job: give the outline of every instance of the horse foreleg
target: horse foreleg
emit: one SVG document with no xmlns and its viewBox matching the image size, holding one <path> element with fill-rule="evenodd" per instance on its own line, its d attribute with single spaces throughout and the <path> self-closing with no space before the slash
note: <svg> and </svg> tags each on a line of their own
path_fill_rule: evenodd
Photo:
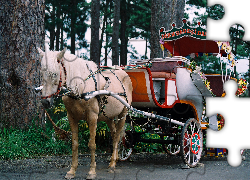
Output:
<svg viewBox="0 0 250 180">
<path fill-rule="evenodd" d="M 72 163 L 70 171 L 68 171 L 65 177 L 66 179 L 70 179 L 75 177 L 75 173 L 78 166 L 78 145 L 79 147 L 78 140 L 78 121 L 76 121 L 71 117 L 72 116 L 68 114 L 68 119 L 69 121 L 72 134 Z"/>
<path fill-rule="evenodd" d="M 95 115 L 91 115 L 89 118 L 88 124 L 89 126 L 90 136 L 89 143 L 88 145 L 90 150 L 91 156 L 91 160 L 90 169 L 88 173 L 87 179 L 95 179 L 96 175 L 96 170 L 95 172 L 96 168 L 95 155 L 96 145 L 95 141 L 97 125 L 97 121 L 98 115 L 95 119 Z"/>
</svg>

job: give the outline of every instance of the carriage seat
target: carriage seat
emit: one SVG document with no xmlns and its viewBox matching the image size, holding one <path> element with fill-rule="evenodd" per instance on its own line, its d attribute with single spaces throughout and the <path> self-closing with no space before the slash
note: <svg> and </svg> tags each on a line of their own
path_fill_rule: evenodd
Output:
<svg viewBox="0 0 250 180">
<path fill-rule="evenodd" d="M 166 78 L 169 79 L 167 78 L 175 79 L 176 77 L 175 73 L 163 72 L 151 72 L 152 74 L 152 78 Z"/>
</svg>

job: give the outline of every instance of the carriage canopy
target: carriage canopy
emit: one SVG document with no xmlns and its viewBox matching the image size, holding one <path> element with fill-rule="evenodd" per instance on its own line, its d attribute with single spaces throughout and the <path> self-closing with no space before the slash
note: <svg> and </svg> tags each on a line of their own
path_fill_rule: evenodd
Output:
<svg viewBox="0 0 250 180">
<path fill-rule="evenodd" d="M 201 27 L 201 23 L 199 21 L 198 26 L 199 27 L 191 27 L 186 23 L 186 19 L 183 19 L 183 26 L 180 28 L 176 28 L 174 22 L 172 25 L 172 29 L 168 31 L 165 31 L 165 28 L 162 27 L 159 31 L 159 34 L 161 38 L 160 41 L 162 48 L 167 48 L 165 49 L 169 50 L 173 57 L 174 56 L 184 56 L 184 57 L 189 55 L 192 53 L 200 53 L 198 52 L 207 53 L 217 53 L 215 54 L 222 53 L 224 53 L 219 50 L 217 42 L 210 40 L 206 40 L 206 30 Z"/>
</svg>

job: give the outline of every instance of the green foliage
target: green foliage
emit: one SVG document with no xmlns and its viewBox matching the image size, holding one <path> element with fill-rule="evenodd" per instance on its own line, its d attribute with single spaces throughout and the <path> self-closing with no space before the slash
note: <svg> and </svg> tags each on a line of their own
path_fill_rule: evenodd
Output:
<svg viewBox="0 0 250 180">
<path fill-rule="evenodd" d="M 42 128 L 38 128 L 34 126 L 33 126 L 28 129 L 29 130 L 11 129 L 13 128 L 0 130 L 0 147 L 1 145 L 0 154 L 0 159 L 16 159 L 31 158 L 36 156 L 51 155 L 55 155 L 70 154 L 71 152 L 71 144 L 60 140 L 54 141 L 52 138 L 48 139 L 47 137 L 51 137 L 52 133 L 52 131 L 46 132 L 47 136 L 43 131 Z"/>
<path fill-rule="evenodd" d="M 214 56 L 213 55 L 209 56 L 204 55 L 204 56 L 195 57 L 192 62 L 194 67 L 197 65 L 197 66 L 201 66 L 202 70 L 201 71 L 205 74 L 222 74 L 221 67 L 220 59 Z M 226 72 L 226 64 L 224 63 L 222 64 L 223 74 L 227 73 Z"/>
<path fill-rule="evenodd" d="M 66 47 L 71 48 L 71 45 L 67 45 L 67 41 L 65 40 L 61 34 L 62 30 L 65 34 L 66 32 L 67 38 L 77 37 L 76 38 L 76 40 L 80 43 L 78 44 L 80 48 L 85 48 L 88 46 L 86 41 L 85 38 L 85 34 L 87 30 L 88 26 L 86 22 L 88 19 L 90 7 L 90 3 L 88 3 L 84 0 L 73 0 L 75 1 L 67 0 L 56 1 L 54 0 L 46 0 L 45 3 L 45 30 L 49 30 L 50 34 L 49 38 L 53 41 L 52 42 L 57 38 L 61 40 L 60 41 L 61 46 L 60 49 L 62 50 L 64 46 L 68 46 Z M 54 50 L 54 45 L 50 44 L 50 49 Z M 60 33 L 56 33 L 59 30 Z"/>
<path fill-rule="evenodd" d="M 189 4 L 202 7 L 206 7 L 207 5 L 207 0 L 187 0 L 187 2 L 185 3 Z"/>
<path fill-rule="evenodd" d="M 134 147 L 135 152 L 146 152 L 155 153 L 162 152 L 162 144 L 156 143 L 151 143 L 137 142 Z M 146 139 L 160 139 L 160 136 L 157 134 L 146 133 L 141 135 L 141 138 Z M 141 132 L 145 131 L 140 127 L 138 126 L 134 126 L 136 132 Z"/>
<path fill-rule="evenodd" d="M 207 8 L 208 17 L 212 19 L 217 20 L 222 19 L 225 13 L 224 7 L 220 5 L 215 5 Z"/>
<path fill-rule="evenodd" d="M 53 138 L 55 133 L 53 129 L 49 129 L 45 130 L 42 128 L 34 125 L 25 130 L 15 129 L 11 128 L 9 129 L 3 128 L 5 129 L 0 130 L 0 160 L 15 159 L 33 158 L 33 157 L 49 155 L 70 155 L 72 151 L 71 148 L 71 140 L 67 142 Z M 97 148 L 96 152 L 101 153 L 109 151 L 110 136 L 110 132 L 108 127 L 105 122 L 99 122 L 97 129 L 96 142 Z M 87 123 L 84 121 L 79 121 L 79 153 L 89 153 L 88 145 L 89 137 L 89 131 Z M 56 123 L 61 128 L 65 130 L 70 130 L 69 121 L 68 123 L 67 117 L 63 117 Z"/>
</svg>

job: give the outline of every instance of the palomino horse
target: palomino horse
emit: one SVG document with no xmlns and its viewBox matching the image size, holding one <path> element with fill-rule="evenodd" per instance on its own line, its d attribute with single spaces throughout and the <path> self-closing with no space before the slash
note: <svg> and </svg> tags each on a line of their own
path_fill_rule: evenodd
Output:
<svg viewBox="0 0 250 180">
<path fill-rule="evenodd" d="M 87 179 L 94 179 L 96 176 L 96 171 L 95 152 L 96 146 L 95 142 L 97 123 L 99 121 L 105 121 L 110 129 L 113 142 L 113 151 L 109 166 L 110 170 L 113 171 L 118 159 L 118 143 L 120 140 L 120 134 L 123 128 L 126 119 L 127 109 L 122 103 L 113 97 L 107 96 L 99 96 L 86 101 L 82 98 L 84 94 L 93 91 L 105 89 L 117 93 L 119 93 L 130 105 L 132 100 L 132 83 L 125 71 L 118 69 L 112 69 L 98 70 L 97 66 L 94 62 L 81 59 L 71 54 L 65 53 L 66 49 L 60 52 L 49 51 L 48 53 L 44 53 L 41 49 L 37 49 L 42 57 L 41 66 L 42 79 L 43 83 L 42 94 L 42 104 L 48 109 L 53 103 L 53 97 L 59 94 L 61 87 L 65 87 L 70 91 L 62 98 L 66 108 L 72 134 L 72 165 L 70 171 L 67 172 L 65 178 L 69 179 L 74 178 L 78 164 L 78 121 L 84 119 L 88 124 L 90 132 L 89 147 L 91 155 L 91 160 L 90 169 L 88 173 Z"/>
</svg>

